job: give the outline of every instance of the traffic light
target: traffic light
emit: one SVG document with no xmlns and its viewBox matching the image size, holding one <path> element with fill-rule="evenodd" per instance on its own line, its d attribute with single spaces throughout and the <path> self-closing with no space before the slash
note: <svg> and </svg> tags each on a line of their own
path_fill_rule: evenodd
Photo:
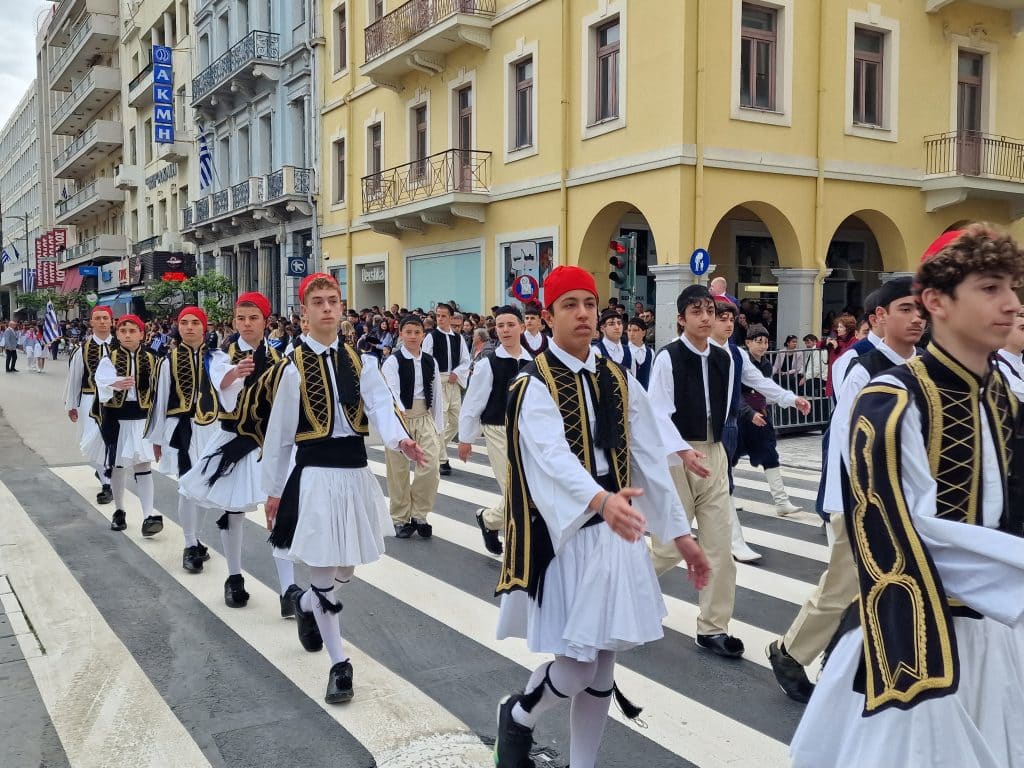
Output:
<svg viewBox="0 0 1024 768">
<path fill-rule="evenodd" d="M 610 254 L 609 260 L 612 270 L 609 274 L 609 278 L 619 289 L 624 289 L 628 280 L 628 275 L 629 247 L 628 238 L 622 237 L 611 240 L 609 244 Z"/>
</svg>

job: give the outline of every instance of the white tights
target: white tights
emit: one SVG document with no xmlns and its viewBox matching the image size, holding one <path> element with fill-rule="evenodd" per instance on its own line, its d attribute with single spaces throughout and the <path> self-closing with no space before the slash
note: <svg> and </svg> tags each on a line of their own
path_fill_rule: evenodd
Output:
<svg viewBox="0 0 1024 768">
<path fill-rule="evenodd" d="M 345 652 L 340 629 L 340 604 L 334 593 L 335 578 L 351 578 L 352 568 L 326 567 L 310 567 L 311 588 L 302 595 L 300 606 L 303 611 L 313 611 L 317 624 L 331 660 L 332 666 L 349 659 Z M 326 606 L 337 606 L 337 610 L 332 610 Z M 338 572 L 348 572 L 346 577 Z"/>
<path fill-rule="evenodd" d="M 179 494 L 179 517 L 186 548 L 198 545 L 197 534 L 205 519 L 205 509 L 200 507 L 193 501 Z"/>
<path fill-rule="evenodd" d="M 147 517 L 153 515 L 154 495 L 154 487 L 150 462 L 142 462 L 129 467 L 115 466 L 112 470 L 110 480 L 111 489 L 115 503 L 115 509 L 124 510 L 124 497 L 129 469 L 131 470 L 135 480 L 135 492 L 140 501 L 143 517 Z"/>
</svg>

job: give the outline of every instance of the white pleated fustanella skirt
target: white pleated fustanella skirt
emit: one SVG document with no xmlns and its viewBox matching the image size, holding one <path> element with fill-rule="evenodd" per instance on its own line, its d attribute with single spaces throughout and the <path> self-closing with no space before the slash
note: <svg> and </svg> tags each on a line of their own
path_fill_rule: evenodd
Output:
<svg viewBox="0 0 1024 768">
<path fill-rule="evenodd" d="M 623 651 L 663 638 L 662 622 L 667 611 L 644 539 L 630 543 L 613 533 L 606 523 L 582 529 L 572 536 L 547 568 L 541 601 L 532 600 L 524 591 L 503 595 L 498 622 L 498 638 L 515 637 L 526 638 L 530 651 L 566 656 L 584 662 L 593 661 L 600 650 Z"/>
<path fill-rule="evenodd" d="M 215 454 L 224 445 L 236 437 L 235 433 L 222 429 L 207 442 L 205 451 L 189 472 L 179 479 L 179 493 L 206 508 L 236 512 L 247 512 L 255 510 L 259 504 L 265 502 L 267 496 L 263 494 L 259 466 L 259 448 L 253 450 L 236 463 L 229 473 L 209 484 L 209 478 L 215 473 L 221 457 Z"/>
<path fill-rule="evenodd" d="M 155 456 L 152 443 L 145 438 L 146 419 L 141 419 L 120 421 L 115 458 L 115 466 L 130 468 L 136 464 L 155 461 Z"/>
</svg>

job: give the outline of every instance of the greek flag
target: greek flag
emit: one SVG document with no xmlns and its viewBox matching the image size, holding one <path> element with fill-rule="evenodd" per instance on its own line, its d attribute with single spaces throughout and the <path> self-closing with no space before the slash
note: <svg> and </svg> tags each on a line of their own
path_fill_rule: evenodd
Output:
<svg viewBox="0 0 1024 768">
<path fill-rule="evenodd" d="M 13 260 L 6 248 L 2 248 L 2 256 L 0 259 L 4 265 L 9 263 Z"/>
<path fill-rule="evenodd" d="M 33 291 L 35 286 L 36 269 L 27 267 L 22 269 L 22 293 L 29 293 Z"/>
<path fill-rule="evenodd" d="M 199 138 L 199 166 L 200 192 L 210 189 L 213 183 L 213 166 L 212 155 L 204 134 L 200 131 Z"/>
<path fill-rule="evenodd" d="M 44 322 L 43 335 L 44 343 L 48 345 L 60 337 L 59 325 L 52 301 L 47 301 L 46 312 Z"/>
</svg>

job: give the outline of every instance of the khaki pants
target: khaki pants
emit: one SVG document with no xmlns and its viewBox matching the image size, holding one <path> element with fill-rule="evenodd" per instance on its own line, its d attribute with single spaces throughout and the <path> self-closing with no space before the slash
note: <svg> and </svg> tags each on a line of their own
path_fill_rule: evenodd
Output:
<svg viewBox="0 0 1024 768">
<path fill-rule="evenodd" d="M 834 536 L 829 562 L 813 594 L 803 606 L 783 639 L 785 649 L 789 655 L 801 664 L 807 666 L 824 651 L 839 626 L 843 614 L 858 594 L 859 588 L 857 573 L 843 515 L 833 513 L 830 522 Z"/>
<path fill-rule="evenodd" d="M 498 502 L 492 507 L 484 509 L 482 515 L 485 527 L 489 530 L 503 531 L 505 524 L 505 497 L 508 469 L 506 429 L 501 426 L 484 424 L 483 431 L 487 453 L 496 479 L 498 483 L 500 497 Z"/>
<path fill-rule="evenodd" d="M 711 570 L 710 582 L 699 594 L 698 634 L 707 635 L 726 633 L 734 610 L 736 579 L 736 566 L 731 552 L 732 520 L 728 482 L 728 461 L 722 443 L 694 442 L 691 447 L 706 455 L 705 464 L 712 474 L 707 478 L 699 478 L 680 465 L 670 466 L 670 473 L 690 522 L 697 521 L 700 545 L 708 559 Z M 661 575 L 680 563 L 682 559 L 672 541 L 660 542 L 652 536 L 652 559 L 656 572 Z"/>
<path fill-rule="evenodd" d="M 458 382 L 452 383 L 447 381 L 448 374 L 441 374 L 445 405 L 444 432 L 441 436 L 441 462 L 447 461 L 447 447 L 458 434 L 459 421 L 462 399 L 462 389 Z"/>
<path fill-rule="evenodd" d="M 432 510 L 436 499 L 439 482 L 438 451 L 439 444 L 437 431 L 433 417 L 426 408 L 423 400 L 414 400 L 412 407 L 405 414 L 405 421 L 411 436 L 423 450 L 427 461 L 426 466 L 416 466 L 411 483 L 409 474 L 410 462 L 400 451 L 386 450 L 387 482 L 391 516 L 395 524 L 409 523 L 414 517 L 423 521 Z"/>
</svg>

